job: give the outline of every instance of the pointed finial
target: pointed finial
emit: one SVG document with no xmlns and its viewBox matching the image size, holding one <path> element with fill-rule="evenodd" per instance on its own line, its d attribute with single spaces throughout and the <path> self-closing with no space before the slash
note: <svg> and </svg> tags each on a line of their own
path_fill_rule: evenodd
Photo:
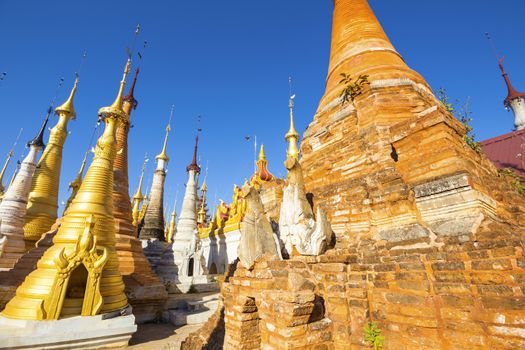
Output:
<svg viewBox="0 0 525 350">
<path fill-rule="evenodd" d="M 294 122 L 293 111 L 295 95 L 296 94 L 292 95 L 291 90 L 292 83 L 292 79 L 293 78 L 289 77 L 290 96 L 289 98 L 290 120 L 290 127 L 288 132 L 286 133 L 285 138 L 289 145 L 288 144 L 287 156 L 297 159 L 299 158 L 299 151 L 297 145 L 299 139 L 299 135 L 295 128 Z"/>
<path fill-rule="evenodd" d="M 73 103 L 74 97 L 77 90 L 77 88 L 79 81 L 79 77 L 77 73 L 76 78 L 73 87 L 70 93 L 69 97 L 62 105 L 58 106 L 55 110 L 55 114 L 59 115 L 60 113 L 64 113 L 68 115 L 71 119 L 75 119 L 76 118 L 76 114 Z"/>
<path fill-rule="evenodd" d="M 265 152 L 264 148 L 264 144 L 261 144 L 258 160 L 266 160 Z"/>
<path fill-rule="evenodd" d="M 136 109 L 138 102 L 135 98 L 134 95 L 134 91 L 138 75 L 140 71 L 140 67 L 137 67 L 135 73 L 133 80 L 127 95 L 122 100 L 128 102 L 133 105 L 132 106 L 133 109 Z"/>
<path fill-rule="evenodd" d="M 202 193 L 206 193 L 207 191 L 207 187 L 206 180 L 204 180 L 202 185 L 201 187 L 201 191 Z"/>
<path fill-rule="evenodd" d="M 507 87 L 508 91 L 507 97 L 505 98 L 504 103 L 505 107 L 509 107 L 512 100 L 519 98 L 525 98 L 525 93 L 519 92 L 512 86 L 509 76 L 504 67 L 503 64 L 505 57 L 499 56 L 494 43 L 490 34 L 490 33 L 486 32 L 485 35 L 491 46 L 491 48 L 495 56 L 498 61 L 498 64 Z"/>
<path fill-rule="evenodd" d="M 197 155 L 199 136 L 199 131 L 196 136 L 195 143 L 194 151 L 193 156 L 192 162 L 189 166 L 188 164 L 187 170 L 188 172 L 191 170 L 195 171 L 196 173 L 200 173 L 200 169 L 201 170 L 197 163 Z"/>
<path fill-rule="evenodd" d="M 173 114 L 174 109 L 174 105 L 172 105 L 168 124 L 166 127 L 166 133 L 163 147 L 162 152 L 158 155 L 156 157 L 157 160 L 164 160 L 167 162 L 169 161 L 169 157 L 168 157 L 166 152 L 167 148 L 168 136 L 171 129 L 171 122 Z"/>
<path fill-rule="evenodd" d="M 112 117 L 120 120 L 124 120 L 127 118 L 127 114 L 122 110 L 122 105 L 123 93 L 126 82 L 127 75 L 128 75 L 131 63 L 131 57 L 128 57 L 124 70 L 122 80 L 121 80 L 118 92 L 114 102 L 110 106 L 99 108 L 98 114 L 101 119 L 111 118 Z"/>
<path fill-rule="evenodd" d="M 21 128 L 14 143 L 12 147 L 8 152 L 8 156 L 0 173 L 0 195 L 3 195 L 5 188 L 3 185 L 3 178 L 5 174 L 5 172 L 11 159 L 14 154 L 14 150 L 17 144 L 21 134 L 23 130 L 23 128 Z"/>
<path fill-rule="evenodd" d="M 33 146 L 41 148 L 45 148 L 45 145 L 43 140 L 44 134 L 49 118 L 49 117 L 52 112 L 52 108 L 51 105 L 48 109 L 46 116 L 40 129 L 39 132 L 36 137 L 27 143 L 27 147 Z"/>
<path fill-rule="evenodd" d="M 144 199 L 142 192 L 142 187 L 145 169 L 148 161 L 147 154 L 146 154 L 144 158 L 144 161 L 142 166 L 140 179 L 139 182 L 138 187 L 133 197 L 134 200 L 140 200 Z"/>
</svg>

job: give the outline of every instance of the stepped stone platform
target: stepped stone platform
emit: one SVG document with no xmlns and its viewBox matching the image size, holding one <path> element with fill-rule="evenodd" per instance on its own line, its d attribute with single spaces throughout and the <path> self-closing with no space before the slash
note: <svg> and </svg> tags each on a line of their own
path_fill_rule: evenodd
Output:
<svg viewBox="0 0 525 350">
<path fill-rule="evenodd" d="M 177 326 L 200 324 L 207 322 L 208 320 L 218 307 L 219 301 L 218 293 L 196 293 L 194 294 L 181 294 L 170 296 L 167 305 L 169 305 L 168 311 L 164 311 L 163 320 Z"/>
<path fill-rule="evenodd" d="M 119 348 L 127 346 L 132 335 L 137 329 L 131 307 L 116 312 L 94 316 L 80 316 L 65 318 L 58 320 L 37 321 L 8 319 L 0 315 L 0 349 L 86 349 Z"/>
</svg>

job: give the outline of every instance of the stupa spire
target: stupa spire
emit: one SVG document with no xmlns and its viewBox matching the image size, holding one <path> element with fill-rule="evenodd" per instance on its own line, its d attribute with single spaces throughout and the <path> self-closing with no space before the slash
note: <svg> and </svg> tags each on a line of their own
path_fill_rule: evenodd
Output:
<svg viewBox="0 0 525 350">
<path fill-rule="evenodd" d="M 167 125 L 165 130 L 166 132 L 163 147 L 161 153 L 155 157 L 157 160 L 161 160 L 167 163 L 169 160 L 169 158 L 167 154 L 167 145 L 169 133 L 171 130 L 171 122 L 173 114 L 174 107 L 172 104 L 169 121 Z"/>
<path fill-rule="evenodd" d="M 503 57 L 499 59 L 499 67 L 501 71 L 508 90 L 507 96 L 504 101 L 505 108 L 512 109 L 515 117 L 514 125 L 517 130 L 525 129 L 525 92 L 519 92 L 515 89 L 511 83 L 509 76 L 505 69 L 503 63 L 505 58 Z"/>
<path fill-rule="evenodd" d="M 332 35 L 329 66 L 326 84 L 326 92 L 319 106 L 318 112 L 333 107 L 332 102 L 339 97 L 342 88 L 340 81 L 343 73 L 349 76 L 356 82 L 360 76 L 367 76 L 369 81 L 380 86 L 387 85 L 391 86 L 406 85 L 410 82 L 414 84 L 421 84 L 420 87 L 430 94 L 431 90 L 425 80 L 416 72 L 409 68 L 401 56 L 396 50 L 390 41 L 370 6 L 368 0 L 334 0 L 334 7 L 332 27 Z"/>
<path fill-rule="evenodd" d="M 99 109 L 99 116 L 105 123 L 105 130 L 97 142 L 93 160 L 78 192 L 66 213 L 55 237 L 53 246 L 46 250 L 37 267 L 17 290 L 16 295 L 7 305 L 3 312 L 3 316 L 10 318 L 32 320 L 51 320 L 73 315 L 91 316 L 124 309 L 129 304 L 124 291 L 125 287 L 119 271 L 115 243 L 112 191 L 113 183 L 113 163 L 117 152 L 116 145 L 116 128 L 125 115 L 121 108 L 121 97 L 130 63 L 128 58 L 117 97 L 112 105 Z"/>
<path fill-rule="evenodd" d="M 290 126 L 288 131 L 285 136 L 285 139 L 288 143 L 287 156 L 292 158 L 299 159 L 299 150 L 297 144 L 299 140 L 299 135 L 295 128 L 293 112 L 294 102 L 295 95 L 291 95 L 289 101 Z"/>
<path fill-rule="evenodd" d="M 250 183 L 258 188 L 263 182 L 267 182 L 273 180 L 274 176 L 268 171 L 268 161 L 267 161 L 264 149 L 264 144 L 261 144 L 261 146 L 258 159 L 256 163 L 257 169 L 255 173 L 250 180 Z"/>
<path fill-rule="evenodd" d="M 133 80 L 127 95 L 123 98 L 123 101 L 128 102 L 131 104 L 133 109 L 137 108 L 138 102 L 134 96 L 135 85 L 136 85 L 138 75 L 140 71 L 140 67 L 137 67 L 135 73 Z"/>
<path fill-rule="evenodd" d="M 141 202 L 145 199 L 144 195 L 142 194 L 142 190 L 144 175 L 145 170 L 147 161 L 148 161 L 147 156 L 145 156 L 141 171 L 141 175 L 140 177 L 138 186 L 136 191 L 132 199 L 133 200 L 132 207 L 132 214 L 133 224 L 136 228 L 139 225 L 140 207 Z"/>
<path fill-rule="evenodd" d="M 170 117 L 166 129 L 166 133 L 162 150 L 160 154 L 156 156 L 157 164 L 154 174 L 148 203 L 144 217 L 144 226 L 140 229 L 139 238 L 144 241 L 149 240 L 155 240 L 164 241 L 165 239 L 164 195 L 164 186 L 166 175 L 166 169 L 169 159 L 166 152 L 169 133 L 171 129 L 171 122 L 173 115 L 174 107 L 172 104 L 171 108 Z M 146 247 L 145 253 L 153 267 L 155 270 L 155 263 L 158 262 L 157 250 L 155 250 L 155 255 L 150 254 L 151 250 Z"/>
<path fill-rule="evenodd" d="M 186 169 L 187 169 L 188 172 L 192 170 L 199 174 L 201 169 L 200 168 L 197 163 L 197 155 L 199 136 L 197 132 L 195 143 L 192 161 L 190 165 L 188 165 Z"/>
<path fill-rule="evenodd" d="M 42 234 L 48 231 L 55 222 L 58 216 L 58 198 L 63 148 L 68 134 L 67 125 L 70 119 L 75 119 L 76 115 L 73 103 L 74 98 L 79 82 L 79 78 L 77 74 L 71 91 L 67 100 L 55 109 L 55 113 L 58 117 L 57 123 L 50 131 L 48 144 L 40 159 L 32 180 L 25 219 L 24 230 L 24 239 L 26 243 L 26 250 L 33 248 L 35 244 L 40 238 Z"/>
</svg>

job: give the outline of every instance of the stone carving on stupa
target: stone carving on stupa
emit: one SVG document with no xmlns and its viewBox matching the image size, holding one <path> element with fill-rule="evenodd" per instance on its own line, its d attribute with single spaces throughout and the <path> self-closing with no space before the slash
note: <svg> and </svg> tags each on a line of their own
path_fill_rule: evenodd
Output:
<svg viewBox="0 0 525 350">
<path fill-rule="evenodd" d="M 56 221 L 58 214 L 58 198 L 61 168 L 62 164 L 62 153 L 64 144 L 68 135 L 67 125 L 69 121 L 76 119 L 76 114 L 73 103 L 79 80 L 77 76 L 68 99 L 61 105 L 55 109 L 55 114 L 59 117 L 57 123 L 50 131 L 48 143 L 39 161 L 32 180 L 28 201 L 24 227 L 24 239 L 26 243 L 26 250 L 33 248 L 35 244 L 40 238 L 43 233 L 47 232 Z"/>
<path fill-rule="evenodd" d="M 242 197 L 246 204 L 246 211 L 242 220 L 240 230 L 241 234 L 238 252 L 238 256 L 241 264 L 247 269 L 251 269 L 255 261 L 259 258 L 265 256 L 271 259 L 275 259 L 282 260 L 280 245 L 277 236 L 272 230 L 272 226 L 265 214 L 262 202 L 259 193 L 255 187 L 246 183 L 242 189 Z"/>
<path fill-rule="evenodd" d="M 21 164 L 20 168 L 13 181 L 8 188 L 0 205 L 0 238 L 5 239 L 3 250 L 0 255 L 0 270 L 8 270 L 12 268 L 20 257 L 25 253 L 24 233 L 23 228 L 26 212 L 27 202 L 31 186 L 31 181 L 37 165 L 37 158 L 39 151 L 45 147 L 43 140 L 44 133 L 52 108 L 50 107 L 38 134 L 33 140 L 28 143 L 29 152 Z"/>
<path fill-rule="evenodd" d="M 325 252 L 330 240 L 332 233 L 331 227 L 324 211 L 318 206 L 315 218 L 311 206 L 307 199 L 304 189 L 304 181 L 302 169 L 299 160 L 299 155 L 297 145 L 299 135 L 295 129 L 293 115 L 293 97 L 289 99 L 290 116 L 290 128 L 285 137 L 288 143 L 287 159 L 284 164 L 288 171 L 286 187 L 284 188 L 283 199 L 281 205 L 279 223 L 279 230 L 280 238 L 284 245 L 284 248 L 289 257 L 298 254 L 304 255 L 319 255 Z"/>
</svg>

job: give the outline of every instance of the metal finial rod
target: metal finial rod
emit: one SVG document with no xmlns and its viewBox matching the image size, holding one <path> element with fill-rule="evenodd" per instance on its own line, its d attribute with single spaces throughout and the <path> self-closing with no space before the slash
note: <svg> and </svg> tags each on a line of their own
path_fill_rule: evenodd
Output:
<svg viewBox="0 0 525 350">
<path fill-rule="evenodd" d="M 135 48 L 136 42 L 140 33 L 140 24 L 137 24 L 135 29 L 134 36 L 131 47 L 131 50 L 129 47 L 127 50 L 128 58 L 132 59 L 131 58 L 132 56 Z"/>
<path fill-rule="evenodd" d="M 52 110 L 56 101 L 58 94 L 59 91 L 63 84 L 64 80 L 65 79 L 61 77 L 59 80 L 54 96 L 50 104 L 49 110 Z"/>
<path fill-rule="evenodd" d="M 145 153 L 144 158 L 144 159 L 141 171 L 142 171 L 142 173 L 144 172 L 148 161 L 149 161 L 147 154 L 148 153 Z"/>
<path fill-rule="evenodd" d="M 87 50 L 84 50 L 82 55 L 78 69 L 75 73 L 76 79 L 79 79 L 81 71 L 83 67 L 85 60 L 87 56 Z"/>
<path fill-rule="evenodd" d="M 20 137 L 23 130 L 23 128 L 21 128 L 17 136 L 13 145 L 8 154 L 10 156 L 12 156 L 14 152 L 14 150 L 18 142 Z"/>
<path fill-rule="evenodd" d="M 488 40 L 493 53 L 496 58 L 496 59 L 500 63 L 503 58 L 504 57 L 499 56 L 495 45 L 493 40 L 489 32 L 485 32 L 485 35 L 487 39 Z"/>
<path fill-rule="evenodd" d="M 145 40 L 143 44 L 142 50 L 137 52 L 137 54 L 139 58 L 139 62 L 138 67 L 140 67 L 140 63 L 141 63 L 143 57 L 143 53 L 145 50 L 148 44 L 147 40 L 146 42 Z"/>
<path fill-rule="evenodd" d="M 174 111 L 175 106 L 173 105 L 172 104 L 171 108 L 169 120 L 168 125 L 168 127 L 170 127 Z"/>
<path fill-rule="evenodd" d="M 289 81 L 289 96 L 291 99 L 292 95 L 292 76 L 289 76 L 288 83 Z"/>
</svg>

